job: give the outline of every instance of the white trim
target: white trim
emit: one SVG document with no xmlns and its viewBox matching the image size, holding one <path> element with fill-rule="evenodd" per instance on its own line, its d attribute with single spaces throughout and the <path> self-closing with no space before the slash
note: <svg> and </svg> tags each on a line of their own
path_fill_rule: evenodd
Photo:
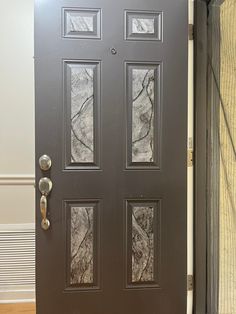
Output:
<svg viewBox="0 0 236 314">
<path fill-rule="evenodd" d="M 24 290 L 20 289 L 15 289 L 17 288 L 9 289 L 4 289 L 6 290 L 0 289 L 0 293 L 1 293 L 16 292 L 17 292 L 17 293 L 21 291 L 22 293 L 22 291 L 27 292 L 34 292 L 35 290 L 34 286 L 33 285 L 30 289 L 28 288 L 22 289 Z"/>
<path fill-rule="evenodd" d="M 35 298 L 31 299 L 14 299 L 4 300 L 0 300 L 0 304 L 8 304 L 23 303 L 35 303 L 36 299 L 35 301 Z"/>
<path fill-rule="evenodd" d="M 35 224 L 33 223 L 28 223 L 24 224 L 0 224 L 0 233 L 3 232 L 10 232 L 14 231 L 14 232 L 35 231 Z"/>
<path fill-rule="evenodd" d="M 35 186 L 35 177 L 32 173 L 32 175 L 28 174 L 6 174 L 4 175 L 0 175 L 0 185 L 30 185 Z"/>
<path fill-rule="evenodd" d="M 194 192 L 193 185 L 193 174 L 194 172 L 193 167 L 188 167 L 187 172 L 187 184 L 188 188 L 187 197 L 187 274 L 192 276 L 193 272 L 193 190 Z M 194 40 L 189 40 L 188 51 L 188 139 L 191 141 L 187 143 L 186 147 L 193 149 L 187 146 L 193 145 L 194 135 L 194 101 L 193 97 L 194 91 L 194 77 L 193 73 L 194 69 L 194 58 L 193 54 L 194 50 Z M 187 309 L 186 314 L 193 314 L 193 291 L 187 291 Z M 189 0 L 189 23 L 194 25 L 194 0 Z"/>
</svg>

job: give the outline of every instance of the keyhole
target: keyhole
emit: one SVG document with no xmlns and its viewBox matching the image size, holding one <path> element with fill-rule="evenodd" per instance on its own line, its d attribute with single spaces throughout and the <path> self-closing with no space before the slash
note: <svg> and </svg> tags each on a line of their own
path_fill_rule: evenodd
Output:
<svg viewBox="0 0 236 314">
<path fill-rule="evenodd" d="M 117 51 L 114 47 L 110 49 L 111 54 L 113 55 L 117 54 Z"/>
</svg>

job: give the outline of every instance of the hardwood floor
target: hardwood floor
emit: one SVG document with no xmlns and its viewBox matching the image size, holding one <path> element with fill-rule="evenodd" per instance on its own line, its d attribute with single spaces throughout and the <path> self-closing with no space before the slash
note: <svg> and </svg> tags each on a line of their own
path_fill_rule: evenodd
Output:
<svg viewBox="0 0 236 314">
<path fill-rule="evenodd" d="M 27 303 L 19 303 L 15 304 L 0 304 L 0 314 L 22 314 L 20 313 L 29 314 L 34 314 L 36 313 L 35 304 Z"/>
</svg>

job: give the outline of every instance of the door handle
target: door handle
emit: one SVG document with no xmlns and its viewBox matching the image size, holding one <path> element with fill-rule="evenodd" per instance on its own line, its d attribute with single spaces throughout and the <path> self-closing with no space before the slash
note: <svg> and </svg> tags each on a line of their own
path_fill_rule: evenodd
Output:
<svg viewBox="0 0 236 314">
<path fill-rule="evenodd" d="M 40 199 L 40 207 L 41 215 L 42 219 L 41 224 L 42 229 L 46 231 L 47 230 L 48 230 L 50 226 L 50 222 L 47 218 L 47 197 L 44 195 L 42 195 Z"/>
<path fill-rule="evenodd" d="M 48 218 L 47 217 L 47 197 L 49 194 L 52 188 L 52 182 L 49 178 L 45 177 L 43 178 L 41 178 L 39 182 L 39 189 L 42 195 L 40 199 L 40 208 L 42 220 L 41 222 L 41 226 L 44 231 L 48 230 L 50 226 L 50 222 Z"/>
</svg>

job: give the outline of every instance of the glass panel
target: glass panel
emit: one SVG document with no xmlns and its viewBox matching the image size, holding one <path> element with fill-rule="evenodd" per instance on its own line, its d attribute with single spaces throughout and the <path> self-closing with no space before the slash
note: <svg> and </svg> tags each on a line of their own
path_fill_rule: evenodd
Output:
<svg viewBox="0 0 236 314">
<path fill-rule="evenodd" d="M 154 34 L 154 18 L 150 19 L 138 18 L 132 18 L 132 33 L 141 34 L 149 33 L 150 34 Z"/>
<path fill-rule="evenodd" d="M 154 281 L 154 207 L 146 206 L 133 206 L 132 209 L 132 282 L 143 282 Z"/>
<path fill-rule="evenodd" d="M 76 9 L 64 9 L 64 32 L 63 36 L 65 37 L 82 38 L 93 38 L 100 39 L 101 37 L 101 19 L 100 17 L 101 13 L 99 9 L 78 9 L 74 8 Z"/>
<path fill-rule="evenodd" d="M 154 96 L 155 80 L 154 69 L 148 69 L 142 68 L 134 69 L 133 67 L 132 72 L 132 162 L 154 162 Z"/>
<path fill-rule="evenodd" d="M 125 40 L 142 40 L 140 41 L 146 40 L 151 41 L 153 40 L 162 41 L 162 12 L 148 11 L 133 11 L 125 10 Z"/>
<path fill-rule="evenodd" d="M 77 13 L 69 12 L 66 20 L 67 24 L 67 31 L 70 32 L 92 32 L 93 30 L 93 16 L 87 16 L 83 14 L 79 15 Z"/>
<path fill-rule="evenodd" d="M 94 213 L 94 207 L 73 207 L 72 205 L 71 210 L 71 263 L 70 284 L 90 284 L 94 282 L 94 273 L 93 268 L 94 266 L 93 241 L 94 233 L 93 235 Z"/>
<path fill-rule="evenodd" d="M 89 163 L 94 162 L 94 66 L 82 65 L 72 65 L 71 68 L 71 162 L 84 163 Z"/>
</svg>

